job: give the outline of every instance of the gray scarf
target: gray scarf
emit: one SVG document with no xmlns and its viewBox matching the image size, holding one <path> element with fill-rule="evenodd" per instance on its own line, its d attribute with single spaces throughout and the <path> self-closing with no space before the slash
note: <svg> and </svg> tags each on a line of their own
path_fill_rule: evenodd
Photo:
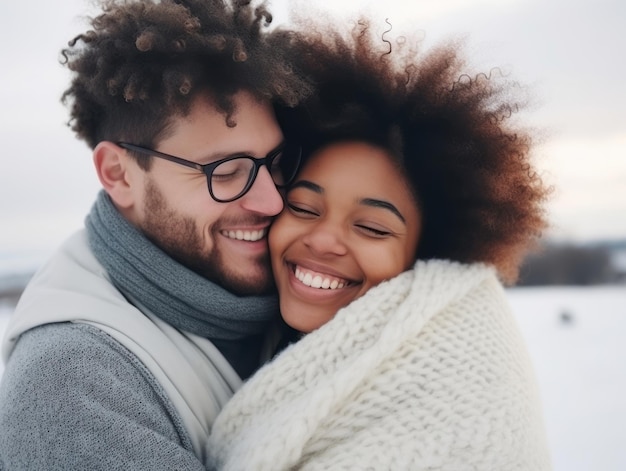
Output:
<svg viewBox="0 0 626 471">
<path fill-rule="evenodd" d="M 96 258 L 106 269 L 113 283 L 129 299 L 136 300 L 156 315 L 177 328 L 211 339 L 226 354 L 223 349 L 230 350 L 228 341 L 238 340 L 264 333 L 269 327 L 270 322 L 278 316 L 278 302 L 276 296 L 261 296 L 238 297 L 204 278 L 175 261 L 153 244 L 121 215 L 105 192 L 101 191 L 86 220 L 89 243 Z"/>
</svg>

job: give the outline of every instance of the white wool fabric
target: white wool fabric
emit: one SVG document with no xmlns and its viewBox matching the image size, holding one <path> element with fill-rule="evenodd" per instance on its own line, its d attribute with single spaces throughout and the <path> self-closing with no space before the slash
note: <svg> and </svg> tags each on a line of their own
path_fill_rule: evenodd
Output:
<svg viewBox="0 0 626 471">
<path fill-rule="evenodd" d="M 537 389 L 526 349 L 505 297 L 505 293 L 492 268 L 479 264 L 468 265 L 439 260 L 418 261 L 413 269 L 383 283 L 338 312 L 334 319 L 294 344 L 257 372 L 229 401 L 214 424 L 209 441 L 209 470 L 334 470 L 541 471 L 551 469 Z"/>
</svg>

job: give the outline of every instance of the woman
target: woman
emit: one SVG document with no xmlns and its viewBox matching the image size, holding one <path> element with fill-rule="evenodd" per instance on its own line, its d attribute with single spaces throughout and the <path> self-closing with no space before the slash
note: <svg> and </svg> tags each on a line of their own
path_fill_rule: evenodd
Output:
<svg viewBox="0 0 626 471">
<path fill-rule="evenodd" d="M 548 470 L 550 466 L 537 393 L 525 348 L 508 306 L 500 281 L 514 282 L 521 259 L 546 223 L 541 208 L 549 192 L 530 166 L 530 135 L 509 119 L 519 104 L 510 98 L 508 85 L 484 76 L 464 77 L 456 45 L 448 45 L 420 58 L 399 43 L 381 54 L 363 21 L 348 39 L 332 34 L 276 34 L 276 40 L 287 44 L 294 64 L 312 79 L 317 94 L 295 110 L 281 110 L 286 135 L 301 141 L 307 161 L 286 195 L 286 208 L 270 230 L 270 247 L 283 319 L 306 336 L 283 351 L 244 385 L 223 410 L 211 431 L 209 468 L 232 470 L 334 469 L 453 470 Z"/>
</svg>

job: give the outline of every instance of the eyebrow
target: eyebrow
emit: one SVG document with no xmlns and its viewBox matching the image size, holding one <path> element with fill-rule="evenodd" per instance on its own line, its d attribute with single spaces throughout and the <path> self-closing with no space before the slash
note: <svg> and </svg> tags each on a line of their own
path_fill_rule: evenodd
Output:
<svg viewBox="0 0 626 471">
<path fill-rule="evenodd" d="M 369 198 L 366 198 L 359 201 L 360 204 L 369 206 L 388 210 L 398 217 L 402 222 L 406 224 L 406 220 L 399 210 L 392 204 L 387 201 Z"/>
<path fill-rule="evenodd" d="M 376 208 L 386 209 L 396 216 L 406 225 L 406 219 L 397 208 L 395 205 L 386 201 L 372 198 L 365 198 L 358 201 L 359 204 Z M 324 189 L 315 183 L 305 180 L 300 180 L 291 185 L 290 190 L 297 188 L 304 188 L 319 194 L 324 194 Z"/>
<path fill-rule="evenodd" d="M 265 155 L 260 157 L 255 156 L 252 152 L 243 151 L 227 152 L 217 152 L 203 157 L 197 160 L 202 162 L 206 162 L 199 165 L 208 165 L 215 161 L 231 157 L 251 157 L 256 159 L 265 157 L 268 155 L 273 153 L 286 146 L 286 142 L 287 141 L 283 140 L 276 146 Z"/>
<path fill-rule="evenodd" d="M 312 182 L 305 180 L 299 180 L 295 182 L 290 186 L 289 190 L 292 190 L 298 188 L 305 188 L 319 194 L 323 194 L 324 192 L 323 188 L 316 184 Z"/>
</svg>

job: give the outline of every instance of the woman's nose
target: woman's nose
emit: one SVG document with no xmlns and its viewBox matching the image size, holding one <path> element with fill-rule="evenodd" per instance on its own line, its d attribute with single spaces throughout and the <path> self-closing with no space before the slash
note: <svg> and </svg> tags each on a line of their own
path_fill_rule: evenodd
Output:
<svg viewBox="0 0 626 471">
<path fill-rule="evenodd" d="M 333 255 L 338 256 L 347 254 L 348 249 L 343 231 L 340 225 L 331 221 L 320 221 L 315 227 L 311 228 L 303 238 L 303 243 L 315 254 L 321 256 L 326 256 Z"/>
</svg>

